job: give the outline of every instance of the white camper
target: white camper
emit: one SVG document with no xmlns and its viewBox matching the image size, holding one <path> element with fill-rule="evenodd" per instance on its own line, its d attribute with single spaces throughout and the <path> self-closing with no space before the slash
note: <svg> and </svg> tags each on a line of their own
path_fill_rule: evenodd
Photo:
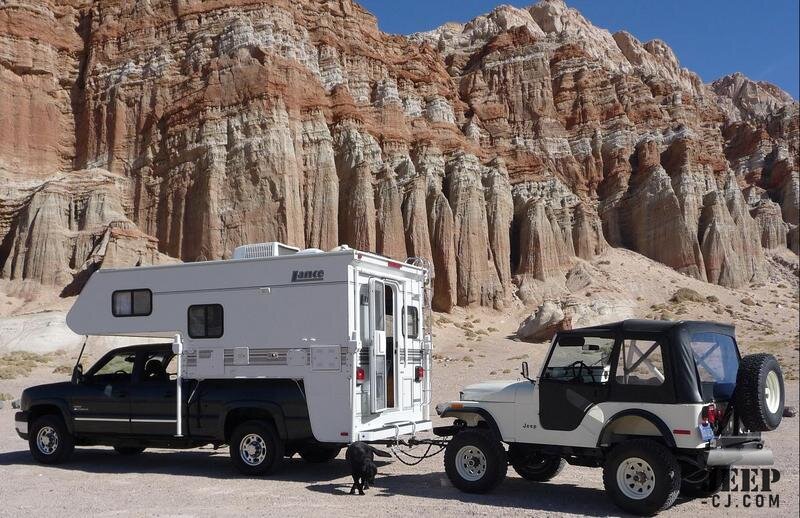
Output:
<svg viewBox="0 0 800 518">
<path fill-rule="evenodd" d="M 183 345 L 179 358 L 183 378 L 194 380 L 293 380 L 304 394 L 313 438 L 322 443 L 384 440 L 432 429 L 429 415 L 431 350 L 429 323 L 428 270 L 420 259 L 401 262 L 342 246 L 332 251 L 300 250 L 277 243 L 240 246 L 230 260 L 120 269 L 101 269 L 92 275 L 67 317 L 67 325 L 78 334 L 174 338 L 178 334 Z"/>
</svg>

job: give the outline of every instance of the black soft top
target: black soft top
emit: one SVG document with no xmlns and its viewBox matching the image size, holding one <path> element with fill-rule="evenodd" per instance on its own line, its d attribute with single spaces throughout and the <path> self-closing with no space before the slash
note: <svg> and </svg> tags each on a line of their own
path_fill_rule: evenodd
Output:
<svg viewBox="0 0 800 518">
<path fill-rule="evenodd" d="M 578 334 L 602 332 L 615 333 L 659 333 L 670 334 L 679 329 L 684 329 L 691 334 L 706 332 L 717 333 L 735 337 L 735 329 L 733 325 L 707 321 L 693 321 L 689 320 L 673 321 L 655 320 L 629 319 L 627 320 L 570 330 L 562 331 L 558 334 L 568 334 L 573 333 Z"/>
<path fill-rule="evenodd" d="M 706 321 L 671 321 L 630 319 L 622 321 L 571 330 L 559 331 L 556 337 L 571 336 L 582 336 L 594 334 L 613 335 L 616 339 L 635 338 L 657 338 L 664 347 L 663 352 L 670 366 L 670 375 L 672 382 L 665 384 L 661 402 L 666 403 L 700 403 L 704 401 L 700 379 L 691 345 L 693 335 L 700 333 L 713 333 L 730 336 L 735 344 L 735 329 L 732 325 Z M 615 348 L 615 355 L 619 349 Z"/>
</svg>

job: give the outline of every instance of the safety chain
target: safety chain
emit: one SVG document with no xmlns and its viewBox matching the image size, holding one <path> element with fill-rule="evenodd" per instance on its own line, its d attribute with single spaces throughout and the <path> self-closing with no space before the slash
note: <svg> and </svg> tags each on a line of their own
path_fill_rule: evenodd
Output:
<svg viewBox="0 0 800 518">
<path fill-rule="evenodd" d="M 410 453 L 406 451 L 401 451 L 395 450 L 395 445 L 390 446 L 390 449 L 396 458 L 403 464 L 408 466 L 412 466 L 416 465 L 420 463 L 424 460 L 435 456 L 445 450 L 446 446 L 441 446 L 439 450 L 431 454 L 430 451 L 434 444 L 428 444 L 428 448 L 421 456 L 417 456 Z M 400 453 L 401 454 L 410 458 L 417 459 L 416 462 L 411 462 L 407 461 L 400 457 Z"/>
</svg>

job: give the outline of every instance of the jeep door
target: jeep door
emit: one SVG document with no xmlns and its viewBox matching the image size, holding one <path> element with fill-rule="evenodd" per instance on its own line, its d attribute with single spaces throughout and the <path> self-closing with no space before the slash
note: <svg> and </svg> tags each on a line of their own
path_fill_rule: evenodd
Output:
<svg viewBox="0 0 800 518">
<path fill-rule="evenodd" d="M 557 336 L 539 380 L 539 420 L 542 428 L 549 430 L 571 431 L 577 428 L 590 408 L 594 405 L 607 400 L 609 389 L 610 365 L 615 343 L 614 335 L 590 335 L 565 334 Z"/>
<path fill-rule="evenodd" d="M 95 364 L 75 387 L 74 394 L 70 400 L 71 411 L 74 417 L 75 431 L 80 434 L 126 434 L 130 432 L 130 400 L 129 396 L 136 355 L 134 351 L 123 350 L 109 353 Z"/>
<path fill-rule="evenodd" d="M 176 431 L 176 367 L 175 356 L 169 348 L 139 352 L 130 392 L 131 422 L 131 433 L 137 435 L 174 435 Z"/>
</svg>

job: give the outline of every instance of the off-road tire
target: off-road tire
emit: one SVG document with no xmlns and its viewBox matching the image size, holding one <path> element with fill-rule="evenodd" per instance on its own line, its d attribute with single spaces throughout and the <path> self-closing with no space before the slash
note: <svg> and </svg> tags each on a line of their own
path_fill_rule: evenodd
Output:
<svg viewBox="0 0 800 518">
<path fill-rule="evenodd" d="M 508 452 L 509 461 L 516 472 L 523 478 L 530 481 L 539 482 L 544 482 L 550 480 L 559 474 L 563 469 L 566 463 L 561 457 L 542 455 L 526 445 L 514 443 L 510 445 Z"/>
<path fill-rule="evenodd" d="M 461 491 L 468 493 L 487 493 L 499 484 L 506 476 L 508 464 L 506 452 L 501 442 L 489 429 L 472 428 L 457 433 L 448 444 L 445 451 L 445 470 L 452 484 Z M 465 478 L 460 474 L 457 465 L 459 461 L 458 455 L 461 450 L 468 447 L 472 448 L 486 459 L 482 477 L 472 480 Z"/>
<path fill-rule="evenodd" d="M 730 479 L 731 473 L 729 467 L 716 467 L 708 470 L 707 476 L 699 481 L 695 481 L 684 479 L 681 481 L 680 494 L 687 498 L 708 498 L 718 493 L 722 488 L 726 479 Z"/>
<path fill-rule="evenodd" d="M 743 357 L 740 362 L 737 377 L 735 408 L 744 427 L 751 431 L 756 432 L 773 431 L 780 423 L 782 418 L 785 399 L 784 381 L 780 365 L 773 355 L 762 353 L 758 353 Z M 775 412 L 769 410 L 765 391 L 770 373 L 774 373 L 780 390 L 779 403 Z"/>
<path fill-rule="evenodd" d="M 132 456 L 137 455 L 142 453 L 147 449 L 144 447 L 133 447 L 119 446 L 115 446 L 114 449 L 117 453 L 123 456 Z"/>
<path fill-rule="evenodd" d="M 667 509 L 673 505 L 679 495 L 681 484 L 681 469 L 676 457 L 665 447 L 656 441 L 645 439 L 634 439 L 620 443 L 612 449 L 606 459 L 603 469 L 603 479 L 605 490 L 615 504 L 623 510 L 630 513 L 643 516 L 651 516 Z M 650 494 L 642 499 L 636 499 L 626 496 L 618 485 L 617 478 L 618 469 L 625 460 L 634 457 L 646 461 L 651 468 L 654 476 L 654 485 Z"/>
<path fill-rule="evenodd" d="M 311 463 L 326 463 L 336 458 L 341 451 L 342 448 L 337 446 L 329 446 L 317 444 L 303 446 L 298 452 L 301 458 L 305 461 Z"/>
<path fill-rule="evenodd" d="M 68 431 L 62 418 L 57 415 L 45 415 L 35 419 L 32 423 L 29 430 L 29 449 L 34 459 L 38 462 L 44 464 L 58 464 L 67 461 L 74 451 L 74 439 Z M 46 433 L 50 438 L 48 440 L 50 444 L 56 443 L 52 451 L 47 452 L 47 446 L 40 446 L 39 441 L 39 433 L 47 427 Z"/>
<path fill-rule="evenodd" d="M 284 454 L 284 445 L 273 425 L 269 422 L 253 420 L 241 423 L 233 431 L 229 445 L 231 459 L 237 470 L 246 475 L 260 475 L 272 473 L 278 469 L 283 462 Z M 245 455 L 242 451 L 243 441 L 248 437 L 255 440 L 258 445 L 256 456 L 263 450 L 264 454 L 262 461 L 255 463 L 248 463 L 245 459 Z"/>
</svg>

